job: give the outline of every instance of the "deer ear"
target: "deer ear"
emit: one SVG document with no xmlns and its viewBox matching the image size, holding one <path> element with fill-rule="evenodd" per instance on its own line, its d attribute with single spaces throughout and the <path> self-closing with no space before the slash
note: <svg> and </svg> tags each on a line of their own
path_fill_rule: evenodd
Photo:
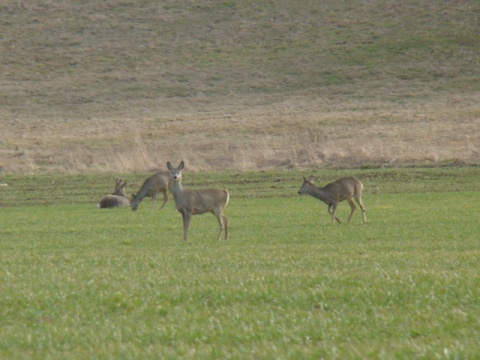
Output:
<svg viewBox="0 0 480 360">
<path fill-rule="evenodd" d="M 182 160 L 178 168 L 179 171 L 180 169 L 180 171 L 184 169 L 184 165 L 185 165 L 183 160 Z"/>
<path fill-rule="evenodd" d="M 167 167 L 169 170 L 173 170 L 173 167 L 171 163 L 169 162 L 167 162 Z"/>
<path fill-rule="evenodd" d="M 313 185 L 313 182 L 309 179 L 308 179 L 304 176 L 303 175 L 304 183 L 311 185 Z"/>
<path fill-rule="evenodd" d="M 307 179 L 312 183 L 313 183 L 315 179 L 313 175 L 312 175 Z"/>
</svg>

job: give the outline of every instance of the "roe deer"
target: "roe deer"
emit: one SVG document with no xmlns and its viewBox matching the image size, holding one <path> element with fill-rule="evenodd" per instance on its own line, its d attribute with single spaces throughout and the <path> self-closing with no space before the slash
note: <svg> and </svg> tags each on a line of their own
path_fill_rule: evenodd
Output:
<svg viewBox="0 0 480 360">
<path fill-rule="evenodd" d="M 339 179 L 332 183 L 327 184 L 325 187 L 318 187 L 313 184 L 313 177 L 307 178 L 303 177 L 304 182 L 298 192 L 300 195 L 304 194 L 308 194 L 322 201 L 328 205 L 328 210 L 332 217 L 332 224 L 335 220 L 339 223 L 341 223 L 340 219 L 336 216 L 336 211 L 338 203 L 346 199 L 351 208 L 351 212 L 347 222 L 348 224 L 350 222 L 356 207 L 352 199 L 354 198 L 362 210 L 363 222 L 366 223 L 366 217 L 365 208 L 361 198 L 363 189 L 363 185 L 356 177 L 347 177 Z"/>
<path fill-rule="evenodd" d="M 225 240 L 228 240 L 228 220 L 223 214 L 224 209 L 227 205 L 229 200 L 229 194 L 227 190 L 207 189 L 209 190 L 184 190 L 182 184 L 182 171 L 184 168 L 184 161 L 183 160 L 176 169 L 168 161 L 167 166 L 170 171 L 171 185 L 171 189 L 175 202 L 177 210 L 182 214 L 184 231 L 184 240 L 187 240 L 188 233 L 191 216 L 197 214 L 203 214 L 209 212 L 213 213 L 217 217 L 220 227 L 217 240 L 220 240 L 221 232 L 225 229 Z"/>
<path fill-rule="evenodd" d="M 163 203 L 158 210 L 160 210 L 164 207 L 168 199 L 167 190 L 169 186 L 170 174 L 168 171 L 160 171 L 149 177 L 145 180 L 143 184 L 138 193 L 132 195 L 131 207 L 133 211 L 136 211 L 142 200 L 146 197 L 152 197 L 152 209 L 155 205 L 156 199 L 158 193 L 163 193 Z"/>
<path fill-rule="evenodd" d="M 123 179 L 115 178 L 116 183 L 114 191 L 111 195 L 107 195 L 103 197 L 97 205 L 98 208 L 126 207 L 130 205 L 130 200 L 126 196 L 124 188 L 128 184 Z"/>
</svg>

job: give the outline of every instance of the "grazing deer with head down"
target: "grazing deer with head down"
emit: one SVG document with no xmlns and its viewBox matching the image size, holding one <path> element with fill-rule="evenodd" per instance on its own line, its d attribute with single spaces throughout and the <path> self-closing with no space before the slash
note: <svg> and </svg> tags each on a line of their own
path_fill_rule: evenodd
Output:
<svg viewBox="0 0 480 360">
<path fill-rule="evenodd" d="M 225 230 L 225 240 L 228 240 L 228 219 L 222 214 L 229 201 L 229 194 L 227 190 L 207 189 L 209 190 L 185 190 L 182 185 L 182 171 L 184 168 L 184 162 L 183 160 L 177 168 L 173 167 L 169 161 L 166 165 L 170 171 L 171 185 L 171 189 L 175 202 L 177 210 L 182 214 L 184 231 L 184 240 L 187 240 L 188 233 L 191 216 L 197 214 L 203 214 L 209 212 L 213 213 L 217 217 L 220 228 L 218 234 L 217 240 L 219 240 L 223 230 Z"/>
<path fill-rule="evenodd" d="M 138 193 L 132 195 L 131 207 L 133 211 L 136 211 L 142 200 L 146 197 L 152 197 L 152 209 L 155 205 L 156 198 L 158 193 L 163 193 L 163 204 L 160 206 L 159 211 L 163 208 L 168 200 L 167 189 L 169 187 L 170 175 L 169 171 L 160 171 L 149 177 L 145 180 L 143 184 Z"/>
<path fill-rule="evenodd" d="M 313 184 L 313 178 L 312 176 L 308 179 L 304 177 L 304 182 L 298 192 L 300 195 L 304 194 L 308 194 L 322 201 L 328 205 L 328 210 L 332 217 L 332 224 L 335 220 L 339 223 L 341 223 L 340 219 L 336 216 L 336 211 L 338 203 L 346 199 L 352 209 L 347 222 L 348 224 L 350 222 L 356 207 L 352 199 L 355 199 L 361 209 L 363 217 L 363 222 L 366 223 L 366 217 L 365 208 L 361 198 L 363 189 L 363 185 L 356 177 L 347 177 L 339 179 L 332 183 L 327 184 L 325 187 L 318 187 Z"/>
<path fill-rule="evenodd" d="M 107 195 L 103 197 L 97 205 L 98 208 L 126 207 L 130 205 L 130 201 L 127 197 L 124 189 L 127 184 L 123 179 L 115 178 L 116 185 L 115 186 L 114 191 L 111 195 Z"/>
</svg>

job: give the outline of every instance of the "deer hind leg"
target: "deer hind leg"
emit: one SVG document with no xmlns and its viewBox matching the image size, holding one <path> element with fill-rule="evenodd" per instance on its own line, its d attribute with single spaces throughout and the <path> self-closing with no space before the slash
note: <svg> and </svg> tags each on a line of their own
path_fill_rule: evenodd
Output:
<svg viewBox="0 0 480 360">
<path fill-rule="evenodd" d="M 155 208 L 155 205 L 156 201 L 157 193 L 158 192 L 154 191 L 152 193 L 152 210 L 156 209 Z"/>
<path fill-rule="evenodd" d="M 168 200 L 167 190 L 166 189 L 162 191 L 163 195 L 163 202 L 159 209 L 159 210 L 163 210 L 162 209 L 165 205 Z"/>
<path fill-rule="evenodd" d="M 217 238 L 217 240 L 220 240 L 221 234 L 224 229 L 225 229 L 225 240 L 228 240 L 228 220 L 222 213 L 222 211 L 213 211 L 214 215 L 216 216 L 219 223 L 219 230 Z"/>
<path fill-rule="evenodd" d="M 356 207 L 352 199 L 350 198 L 347 199 L 347 200 L 351 208 L 351 212 L 348 219 L 347 224 L 350 223 L 351 220 L 356 209 Z"/>
<path fill-rule="evenodd" d="M 329 205 L 328 206 L 328 211 L 332 216 L 332 222 L 333 224 L 335 220 L 339 223 L 341 223 L 340 219 L 336 216 L 336 212 L 337 204 L 331 204 Z"/>
<path fill-rule="evenodd" d="M 225 235 L 225 240 L 228 240 L 228 234 L 229 236 L 228 230 L 229 222 L 228 218 L 223 215 L 222 214 L 223 223 L 224 221 Z"/>
<path fill-rule="evenodd" d="M 355 200 L 356 200 L 361 209 L 363 218 L 363 222 L 366 223 L 366 211 L 364 205 L 360 196 L 355 196 Z"/>
</svg>

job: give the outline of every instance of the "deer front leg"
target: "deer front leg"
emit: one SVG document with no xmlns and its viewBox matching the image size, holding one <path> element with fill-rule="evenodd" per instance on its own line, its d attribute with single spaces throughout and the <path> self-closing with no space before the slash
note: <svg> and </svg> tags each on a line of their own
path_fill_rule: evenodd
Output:
<svg viewBox="0 0 480 360">
<path fill-rule="evenodd" d="M 189 226 L 190 221 L 191 217 L 191 213 L 190 213 L 183 209 L 179 209 L 182 215 L 184 231 L 184 241 L 187 241 Z"/>
<path fill-rule="evenodd" d="M 336 216 L 336 210 L 337 204 L 330 204 L 328 207 L 328 211 L 332 216 L 332 222 L 333 224 L 335 220 L 339 223 L 341 223 L 340 219 Z"/>
</svg>

